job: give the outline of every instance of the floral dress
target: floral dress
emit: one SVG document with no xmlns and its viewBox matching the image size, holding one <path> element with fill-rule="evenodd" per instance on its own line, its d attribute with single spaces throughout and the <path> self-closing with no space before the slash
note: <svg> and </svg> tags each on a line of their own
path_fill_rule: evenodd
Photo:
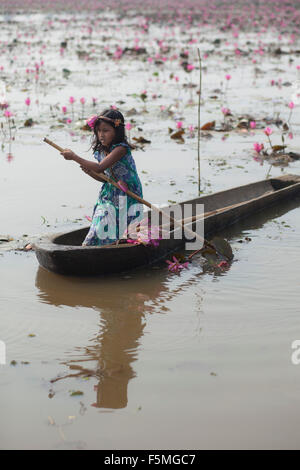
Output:
<svg viewBox="0 0 300 470">
<path fill-rule="evenodd" d="M 106 181 L 100 191 L 98 199 L 94 207 L 92 222 L 88 233 L 82 245 L 85 246 L 89 245 L 100 246 L 112 243 L 121 238 L 130 223 L 142 219 L 143 215 L 143 205 L 139 203 L 134 199 L 128 196 L 121 190 Z M 105 170 L 105 174 L 110 178 L 117 182 L 120 180 L 127 184 L 129 190 L 143 198 L 142 187 L 131 152 L 129 145 L 125 143 L 119 143 L 111 147 L 110 152 L 117 146 L 122 146 L 127 149 L 127 153 L 118 161 L 112 167 Z M 106 156 L 104 152 L 95 151 L 94 158 L 100 163 Z"/>
</svg>

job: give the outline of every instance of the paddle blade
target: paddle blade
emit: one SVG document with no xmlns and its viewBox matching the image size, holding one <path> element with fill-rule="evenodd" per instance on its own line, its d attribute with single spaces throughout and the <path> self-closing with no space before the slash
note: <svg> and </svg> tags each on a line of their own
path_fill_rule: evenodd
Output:
<svg viewBox="0 0 300 470">
<path fill-rule="evenodd" d="M 220 237 L 214 237 L 210 243 L 214 246 L 218 254 L 228 259 L 228 260 L 232 260 L 234 256 L 233 255 L 232 249 L 229 243 L 224 239 Z"/>
</svg>

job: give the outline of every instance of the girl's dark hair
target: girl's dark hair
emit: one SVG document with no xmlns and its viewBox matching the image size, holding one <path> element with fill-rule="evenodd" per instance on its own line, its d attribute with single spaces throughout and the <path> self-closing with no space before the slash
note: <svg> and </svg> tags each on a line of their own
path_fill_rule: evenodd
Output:
<svg viewBox="0 0 300 470">
<path fill-rule="evenodd" d="M 107 120 L 100 117 L 97 118 L 94 124 L 93 131 L 94 133 L 91 147 L 94 153 L 96 151 L 102 152 L 100 151 L 107 151 L 111 150 L 102 145 L 98 138 L 98 131 L 100 123 L 103 122 L 112 126 L 115 130 L 115 137 L 111 145 L 121 143 L 125 143 L 132 149 L 136 148 L 128 142 L 125 131 L 124 121 L 124 117 L 120 111 L 113 109 L 105 109 L 99 116 L 106 117 L 115 120 L 120 120 L 122 124 L 117 125 L 112 121 Z"/>
</svg>

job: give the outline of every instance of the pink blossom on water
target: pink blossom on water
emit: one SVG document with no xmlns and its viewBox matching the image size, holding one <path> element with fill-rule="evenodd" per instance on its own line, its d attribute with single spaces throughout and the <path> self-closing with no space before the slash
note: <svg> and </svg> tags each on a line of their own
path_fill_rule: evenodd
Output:
<svg viewBox="0 0 300 470">
<path fill-rule="evenodd" d="M 182 121 L 178 121 L 176 125 L 177 129 L 181 129 L 183 125 L 183 122 Z"/>
<path fill-rule="evenodd" d="M 264 130 L 265 135 L 270 136 L 273 132 L 273 131 L 270 127 L 266 127 Z"/>
<path fill-rule="evenodd" d="M 231 78 L 232 78 L 230 74 L 227 74 L 225 77 L 228 82 Z"/>
<path fill-rule="evenodd" d="M 70 104 L 73 104 L 75 101 L 75 99 L 72 95 L 69 99 Z"/>
<path fill-rule="evenodd" d="M 13 114 L 8 110 L 6 109 L 4 112 L 4 116 L 8 118 L 12 117 Z"/>
<path fill-rule="evenodd" d="M 220 262 L 217 266 L 219 268 L 224 268 L 228 266 L 230 264 L 226 261 L 224 260 Z"/>
<path fill-rule="evenodd" d="M 132 128 L 133 127 L 131 123 L 126 123 L 125 127 L 126 129 L 126 130 L 130 131 Z"/>
<path fill-rule="evenodd" d="M 288 107 L 292 110 L 295 106 L 294 102 L 291 101 L 288 105 Z"/>
<path fill-rule="evenodd" d="M 26 97 L 25 103 L 29 108 L 31 101 L 29 97 L 27 99 Z"/>
<path fill-rule="evenodd" d="M 256 142 L 256 143 L 253 144 L 254 150 L 258 153 L 260 153 L 264 147 L 264 144 L 260 144 Z"/>
<path fill-rule="evenodd" d="M 67 107 L 66 106 L 62 106 L 62 112 L 65 114 L 67 111 Z"/>
<path fill-rule="evenodd" d="M 223 107 L 222 106 L 221 110 L 224 115 L 225 116 L 231 114 L 231 112 L 229 108 Z"/>
<path fill-rule="evenodd" d="M 291 132 L 290 131 L 288 135 L 289 139 L 293 139 L 293 133 Z"/>
<path fill-rule="evenodd" d="M 251 129 L 255 129 L 256 127 L 256 122 L 254 121 L 250 121 L 250 127 Z"/>
<path fill-rule="evenodd" d="M 190 71 L 194 70 L 195 68 L 196 67 L 192 64 L 188 64 L 187 66 L 187 70 Z"/>
<path fill-rule="evenodd" d="M 83 96 L 81 99 L 80 97 L 80 102 L 83 106 L 84 105 L 86 100 L 85 99 Z"/>
<path fill-rule="evenodd" d="M 166 263 L 169 265 L 168 268 L 169 271 L 174 273 L 178 273 L 183 269 L 188 268 L 189 264 L 188 262 L 182 263 L 180 263 L 178 259 L 174 256 L 173 255 L 172 261 L 168 260 L 166 260 Z"/>
</svg>

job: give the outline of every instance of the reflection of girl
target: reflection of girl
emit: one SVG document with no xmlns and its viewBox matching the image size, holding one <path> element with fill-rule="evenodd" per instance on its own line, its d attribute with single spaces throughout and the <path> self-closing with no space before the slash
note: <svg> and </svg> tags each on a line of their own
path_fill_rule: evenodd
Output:
<svg viewBox="0 0 300 470">
<path fill-rule="evenodd" d="M 125 133 L 124 117 L 119 111 L 111 109 L 104 111 L 101 115 L 95 116 L 88 121 L 94 132 L 94 140 L 92 146 L 94 157 L 98 162 L 91 162 L 81 158 L 69 149 L 64 150 L 62 153 L 65 159 L 72 160 L 80 164 L 83 171 L 96 179 L 103 182 L 100 177 L 96 177 L 91 175 L 91 171 L 98 173 L 105 172 L 112 179 L 122 185 L 122 183 L 138 196 L 142 197 L 142 187 L 131 152 L 131 147 L 127 140 Z M 119 231 L 119 224 L 123 215 L 123 209 L 125 216 L 125 230 L 126 228 L 126 215 L 127 217 L 127 226 L 134 220 L 142 214 L 142 206 L 135 207 L 134 210 L 130 211 L 131 206 L 135 205 L 137 201 L 127 195 L 127 198 L 118 196 L 124 196 L 124 192 L 105 181 L 102 187 L 97 201 L 94 208 L 93 217 L 90 229 L 82 245 L 103 245 L 114 242 L 123 235 Z M 113 226 L 115 228 L 115 232 L 110 231 Z M 106 229 L 110 230 L 109 235 Z"/>
</svg>

